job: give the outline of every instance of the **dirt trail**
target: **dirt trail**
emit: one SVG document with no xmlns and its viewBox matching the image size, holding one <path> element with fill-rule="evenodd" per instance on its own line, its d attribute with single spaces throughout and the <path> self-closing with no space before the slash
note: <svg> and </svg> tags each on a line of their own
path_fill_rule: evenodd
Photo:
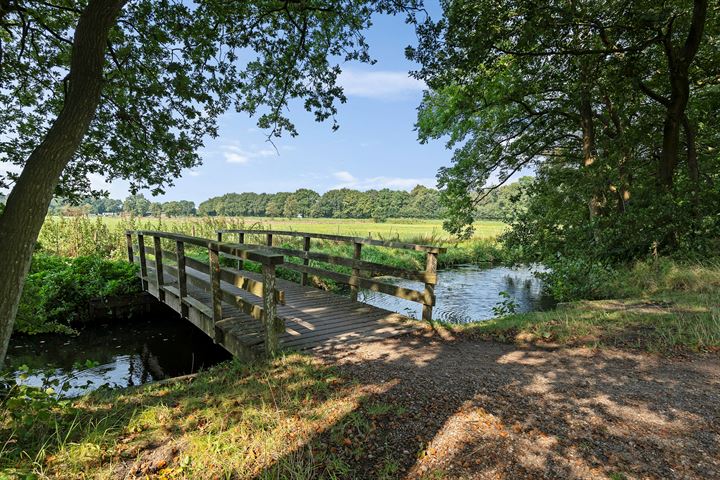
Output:
<svg viewBox="0 0 720 480">
<path fill-rule="evenodd" d="M 637 478 L 720 479 L 720 360 L 717 356 L 671 359 L 619 351 L 576 349 L 543 350 L 465 339 L 454 339 L 427 332 L 324 353 L 321 358 L 338 366 L 343 375 L 357 380 L 368 393 L 368 403 L 379 402 L 400 406 L 402 413 L 377 416 L 377 439 L 371 444 L 371 454 L 357 460 L 368 478 L 378 478 L 380 459 L 394 458 L 400 468 L 396 476 L 408 478 L 556 478 L 560 479 Z"/>
</svg>

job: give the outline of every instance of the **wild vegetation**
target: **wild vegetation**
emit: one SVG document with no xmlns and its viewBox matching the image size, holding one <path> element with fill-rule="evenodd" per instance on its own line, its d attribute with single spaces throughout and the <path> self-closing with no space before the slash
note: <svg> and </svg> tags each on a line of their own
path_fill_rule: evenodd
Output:
<svg viewBox="0 0 720 480">
<path fill-rule="evenodd" d="M 477 203 L 515 173 L 531 167 L 536 171 L 535 181 L 526 186 L 527 208 L 517 211 L 503 243 L 523 253 L 525 261 L 540 261 L 557 271 L 582 269 L 589 275 L 656 255 L 679 255 L 700 258 L 718 254 L 719 222 L 720 138 L 713 126 L 720 98 L 717 79 L 719 26 L 717 5 L 706 1 L 621 1 L 574 3 L 484 0 L 476 2 L 443 2 L 443 18 L 419 26 L 420 44 L 409 52 L 422 66 L 415 75 L 429 84 L 417 118 L 421 141 L 447 137 L 455 152 L 452 166 L 440 170 L 439 183 L 449 218 L 447 227 L 458 234 L 470 233 Z M 500 178 L 495 186 L 486 184 L 493 174 Z"/>
</svg>

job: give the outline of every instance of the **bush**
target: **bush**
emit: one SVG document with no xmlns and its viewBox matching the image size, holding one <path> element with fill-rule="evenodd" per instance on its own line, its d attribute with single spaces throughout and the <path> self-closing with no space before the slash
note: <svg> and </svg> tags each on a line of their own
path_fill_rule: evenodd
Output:
<svg viewBox="0 0 720 480">
<path fill-rule="evenodd" d="M 545 290 L 556 300 L 562 302 L 584 299 L 595 299 L 616 297 L 616 271 L 612 268 L 599 262 L 595 262 L 582 259 L 567 259 L 563 258 L 547 263 L 548 271 L 535 274 L 543 281 Z"/>
<path fill-rule="evenodd" d="M 137 267 L 124 261 L 108 261 L 95 256 L 78 257 L 74 259 L 39 253 L 34 255 L 30 271 L 26 280 L 15 323 L 15 331 L 32 334 L 51 332 L 72 332 L 72 324 L 89 320 L 89 304 L 91 300 L 139 292 L 140 286 L 137 276 Z"/>
</svg>

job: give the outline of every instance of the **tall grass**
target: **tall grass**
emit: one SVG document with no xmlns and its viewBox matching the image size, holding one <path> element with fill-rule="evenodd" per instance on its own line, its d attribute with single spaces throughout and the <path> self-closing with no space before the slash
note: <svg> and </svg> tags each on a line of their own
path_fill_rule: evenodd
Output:
<svg viewBox="0 0 720 480">
<path fill-rule="evenodd" d="M 287 230 L 320 232 L 333 225 L 330 219 L 314 219 L 315 223 L 299 220 L 297 224 L 290 221 L 282 223 L 234 217 L 192 217 L 177 219 L 122 217 L 110 218 L 79 216 L 75 217 L 48 217 L 41 231 L 38 241 L 41 249 L 57 255 L 71 257 L 93 255 L 117 260 L 126 258 L 126 248 L 125 231 L 130 230 L 157 230 L 206 238 L 216 238 L 216 230 L 283 228 Z M 337 224 L 343 227 L 337 231 L 342 235 L 372 238 L 376 239 L 447 247 L 448 253 L 439 256 L 439 264 L 441 268 L 463 263 L 501 262 L 506 258 L 499 243 L 493 238 L 477 238 L 467 241 L 460 242 L 437 230 L 436 225 L 426 222 L 420 222 L 421 226 L 409 225 L 414 231 L 402 235 L 400 231 L 386 230 L 362 232 L 360 223 L 338 219 Z M 425 258 L 423 252 L 365 246 L 362 259 L 388 265 L 416 270 L 424 268 Z M 312 250 L 348 257 L 352 257 L 352 245 L 313 239 Z M 302 248 L 302 238 L 276 237 L 276 244 L 298 249 Z M 245 242 L 263 244 L 265 238 L 257 236 L 247 236 Z M 235 236 L 227 236 L 226 241 L 235 241 Z M 367 229 L 372 226 L 384 224 L 367 224 Z M 427 231 L 421 231 L 427 224 Z"/>
</svg>

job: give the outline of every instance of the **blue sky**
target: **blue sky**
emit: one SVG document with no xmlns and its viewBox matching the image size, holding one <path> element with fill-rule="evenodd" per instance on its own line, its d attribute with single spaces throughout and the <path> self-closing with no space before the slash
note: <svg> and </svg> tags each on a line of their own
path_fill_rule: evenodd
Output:
<svg viewBox="0 0 720 480">
<path fill-rule="evenodd" d="M 153 197 L 154 202 L 184 199 L 198 202 L 224 193 L 249 191 L 260 192 L 294 191 L 299 188 L 311 188 L 321 193 L 334 188 L 346 187 L 364 190 L 374 188 L 410 189 L 418 183 L 434 187 L 437 168 L 449 164 L 452 153 L 444 148 L 443 141 L 420 146 L 414 127 L 417 107 L 422 96 L 423 84 L 409 77 L 408 72 L 416 67 L 403 56 L 405 47 L 416 42 L 413 26 L 405 24 L 403 17 L 378 16 L 367 35 L 371 53 L 378 62 L 374 65 L 354 63 L 344 64 L 341 83 L 349 100 L 340 106 L 337 118 L 341 128 L 333 133 L 330 122 L 318 123 L 300 107 L 293 107 L 290 114 L 300 133 L 294 138 L 287 136 L 275 141 L 277 151 L 266 139 L 266 133 L 256 127 L 256 121 L 245 114 L 230 113 L 221 119 L 218 139 L 208 139 L 202 153 L 203 165 L 185 173 L 163 196 Z M 108 185 L 99 178 L 92 178 L 94 185 L 106 188 L 114 199 L 128 196 L 128 183 L 118 181 Z"/>
</svg>

